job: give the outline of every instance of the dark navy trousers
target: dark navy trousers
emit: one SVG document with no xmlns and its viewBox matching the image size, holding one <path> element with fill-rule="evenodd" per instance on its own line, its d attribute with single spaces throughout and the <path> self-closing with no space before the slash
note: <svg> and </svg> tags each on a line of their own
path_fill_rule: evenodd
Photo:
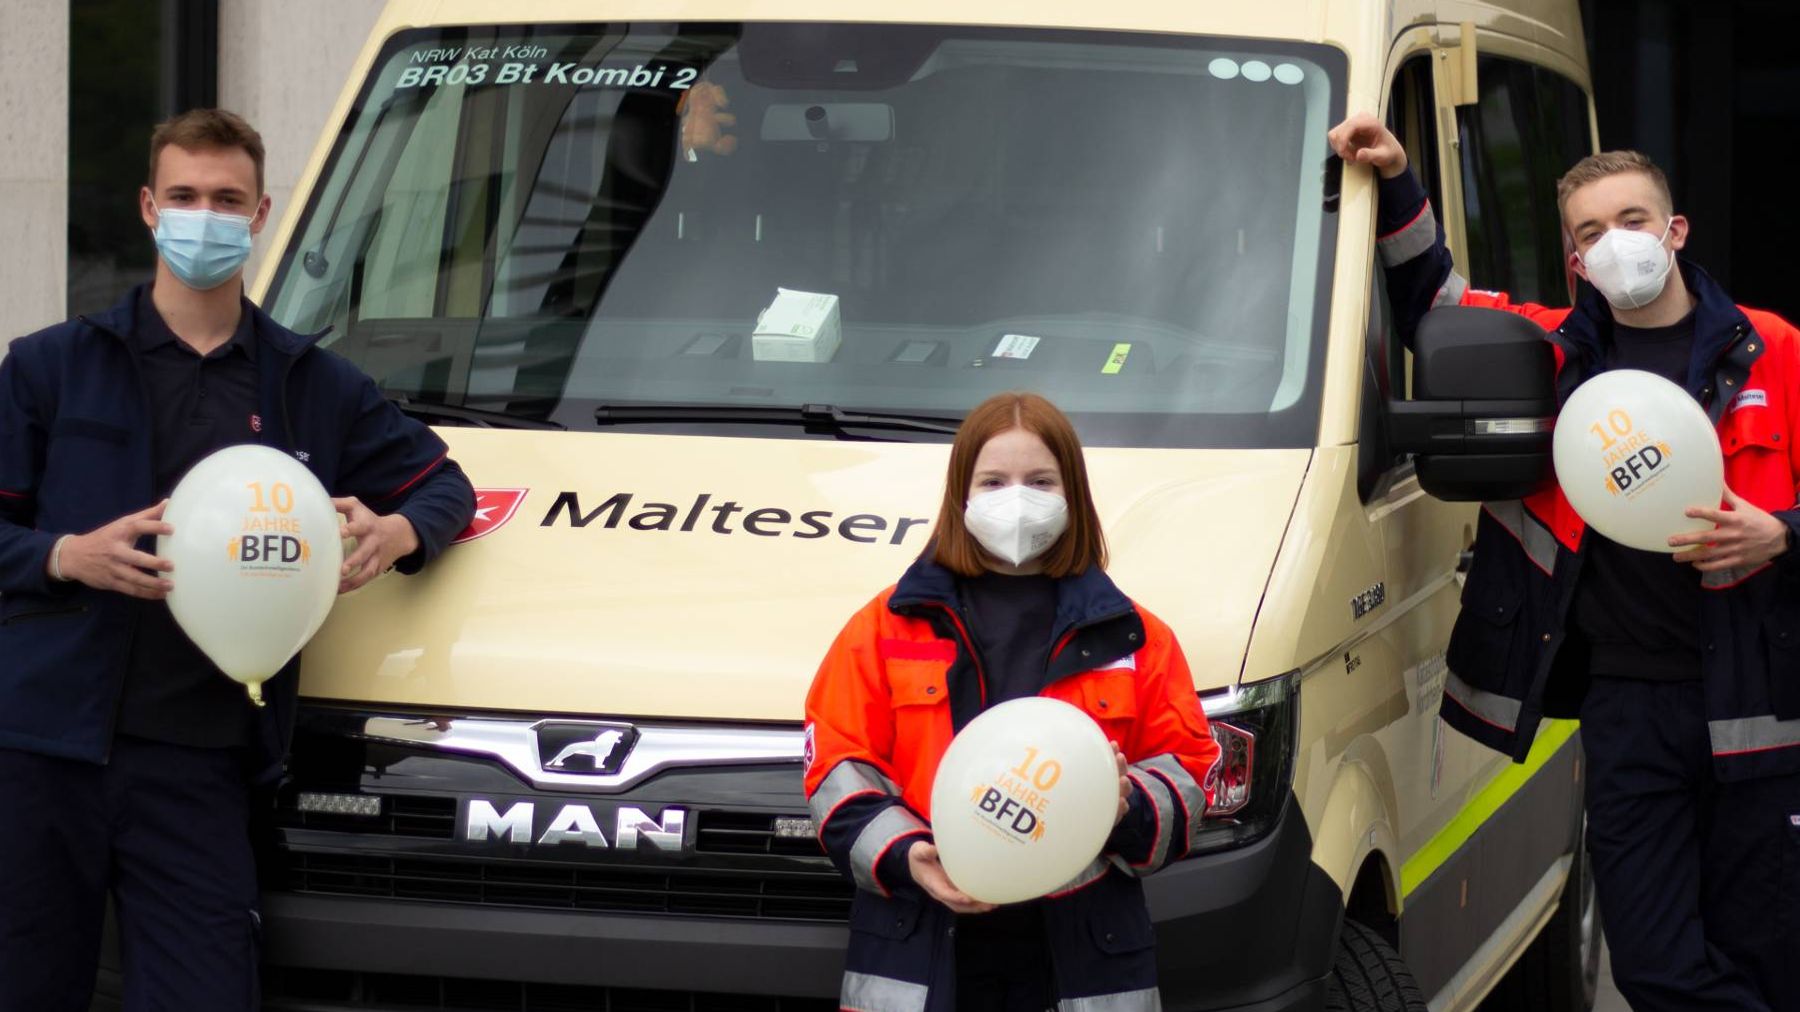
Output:
<svg viewBox="0 0 1800 1012">
<path fill-rule="evenodd" d="M 1800 1012 L 1800 775 L 1723 784 L 1714 776 L 1701 683 L 1595 678 L 1581 710 L 1582 736 L 1587 759 L 1588 839 L 1598 900 L 1616 984 L 1635 1012 Z"/>
<path fill-rule="evenodd" d="M 81 1012 L 91 1001 L 108 893 L 114 900 L 120 932 L 126 1012 L 249 1012 L 257 1007 L 257 885 L 250 841 L 248 768 L 241 752 L 178 746 L 120 737 L 106 766 L 0 748 L 0 945 L 0 1012 Z"/>
</svg>

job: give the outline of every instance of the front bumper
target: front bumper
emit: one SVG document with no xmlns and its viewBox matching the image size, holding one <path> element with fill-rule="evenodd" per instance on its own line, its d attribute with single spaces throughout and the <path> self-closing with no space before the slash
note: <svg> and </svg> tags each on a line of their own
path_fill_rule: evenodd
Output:
<svg viewBox="0 0 1800 1012">
<path fill-rule="evenodd" d="M 813 849 L 810 856 L 760 830 L 767 813 L 802 812 L 799 764 L 707 768 L 661 775 L 618 797 L 656 810 L 664 802 L 691 806 L 699 843 L 682 857 L 639 862 L 609 850 L 599 863 L 495 852 L 476 858 L 450 835 L 454 796 L 521 790 L 518 779 L 481 759 L 321 738 L 295 748 L 296 785 L 386 794 L 391 804 L 380 829 L 292 819 L 273 832 L 263 908 L 265 1009 L 275 1012 L 507 1010 L 537 1012 L 603 1008 L 613 1012 L 803 1012 L 835 1008 L 846 943 L 847 886 Z M 1319 1009 L 1344 901 L 1330 878 L 1311 863 L 1312 841 L 1296 801 L 1289 795 L 1268 835 L 1246 845 L 1180 862 L 1146 881 L 1146 895 L 1157 932 L 1163 1002 L 1171 1012 L 1297 1012 Z M 107 945 L 95 1008 L 116 1008 L 120 989 L 116 946 Z"/>
<path fill-rule="evenodd" d="M 1175 1012 L 1309 1012 L 1323 1007 L 1325 977 L 1331 966 L 1344 900 L 1334 881 L 1311 861 L 1312 840 L 1297 802 L 1290 794 L 1270 834 L 1245 847 L 1181 861 L 1145 881 L 1145 893 L 1157 934 L 1160 985 L 1165 1009 Z"/>
<path fill-rule="evenodd" d="M 398 974 L 442 980 L 451 1001 L 436 1008 L 489 1007 L 454 1004 L 458 983 L 472 978 L 576 986 L 598 998 L 602 988 L 614 1004 L 583 1007 L 629 1008 L 619 991 L 699 992 L 696 1007 L 738 1010 L 835 1008 L 848 930 L 843 925 L 606 915 L 287 895 L 276 893 L 265 899 L 267 959 L 278 980 L 304 979 L 302 968 L 324 968 L 368 975 Z M 1162 997 L 1168 1012 L 1310 1012 L 1321 1009 L 1344 900 L 1332 880 L 1311 862 L 1312 842 L 1296 803 L 1290 798 L 1273 832 L 1248 847 L 1182 861 L 1146 881 L 1146 893 L 1157 931 Z M 377 1008 L 410 1012 L 421 1005 L 298 1003 L 299 997 L 272 993 L 267 1008 L 311 1012 Z M 644 995 L 644 1008 L 675 1008 Z"/>
<path fill-rule="evenodd" d="M 397 975 L 442 980 L 449 1002 L 437 1007 L 455 1008 L 459 982 L 473 980 L 517 981 L 535 985 L 565 985 L 571 998 L 604 990 L 609 1003 L 582 1004 L 586 1008 L 621 1008 L 621 991 L 696 992 L 720 996 L 718 1008 L 811 1007 L 802 1003 L 755 1002 L 751 997 L 836 996 L 843 962 L 844 932 L 838 925 L 757 923 L 693 918 L 658 918 L 527 910 L 509 910 L 275 894 L 266 899 L 265 914 L 268 1009 L 418 1008 L 414 1005 L 332 1004 L 330 977 L 368 989 L 368 976 Z M 723 999 L 728 995 L 747 999 L 737 1006 Z M 316 968 L 351 972 L 318 975 Z"/>
<path fill-rule="evenodd" d="M 843 925 L 582 913 L 274 893 L 264 898 L 266 1009 L 287 1012 L 443 1009 L 685 1009 L 786 1011 L 834 1008 L 847 932 Z M 1343 902 L 1334 883 L 1310 862 L 1311 839 L 1291 799 L 1272 834 L 1244 848 L 1183 861 L 1148 880 L 1146 891 L 1157 928 L 1164 1004 L 1171 1012 L 1304 1012 L 1320 1009 Z M 101 974 L 102 1008 L 116 1008 L 117 973 Z"/>
</svg>

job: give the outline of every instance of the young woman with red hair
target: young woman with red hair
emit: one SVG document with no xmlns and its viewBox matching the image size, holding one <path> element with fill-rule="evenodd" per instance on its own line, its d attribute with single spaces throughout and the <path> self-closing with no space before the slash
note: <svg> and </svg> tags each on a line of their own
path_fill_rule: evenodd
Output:
<svg viewBox="0 0 1800 1012">
<path fill-rule="evenodd" d="M 964 420 L 952 446 L 944 499 L 930 545 L 899 581 L 853 616 L 825 658 L 807 698 L 807 794 L 828 855 L 857 884 L 841 1006 L 859 1012 L 947 1012 L 952 1009 L 1149 1011 L 1159 1008 L 1153 931 L 1138 879 L 1187 854 L 1207 804 L 1205 781 L 1217 754 L 1185 660 L 1170 628 L 1124 596 L 1105 574 L 1106 549 L 1078 438 L 1065 415 L 1041 396 L 1013 392 L 988 399 Z M 1071 882 L 1040 900 L 998 908 L 975 901 L 950 882 L 932 844 L 929 799 L 937 765 L 955 732 L 992 704 L 1036 694 L 1059 699 L 1087 711 L 1113 743 L 1120 774 L 1120 802 L 1105 852 Z"/>
</svg>

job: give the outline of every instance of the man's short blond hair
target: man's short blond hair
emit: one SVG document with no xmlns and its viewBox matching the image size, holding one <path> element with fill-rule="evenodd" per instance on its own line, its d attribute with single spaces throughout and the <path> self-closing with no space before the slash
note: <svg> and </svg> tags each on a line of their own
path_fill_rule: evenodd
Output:
<svg viewBox="0 0 1800 1012">
<path fill-rule="evenodd" d="M 1631 149 L 1598 153 L 1584 158 L 1563 175 L 1557 184 L 1558 212 L 1565 213 L 1568 200 L 1573 193 L 1582 187 L 1615 175 L 1635 172 L 1646 176 L 1656 188 L 1662 202 L 1662 209 L 1666 216 L 1673 216 L 1672 194 L 1665 173 L 1647 156 Z"/>
</svg>

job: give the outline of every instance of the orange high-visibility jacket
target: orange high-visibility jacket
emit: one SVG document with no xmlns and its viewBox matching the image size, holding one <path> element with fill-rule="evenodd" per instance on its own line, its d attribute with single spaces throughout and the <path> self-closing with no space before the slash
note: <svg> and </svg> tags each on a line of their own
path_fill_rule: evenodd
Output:
<svg viewBox="0 0 1800 1012">
<path fill-rule="evenodd" d="M 857 883 L 840 1005 L 858 1012 L 949 1012 L 957 1008 L 952 932 L 955 916 L 912 883 L 906 856 L 914 842 L 930 835 L 930 792 L 939 762 L 958 727 L 986 707 L 982 662 L 960 615 L 955 576 L 926 559 L 852 617 L 829 651 L 808 695 L 805 787 L 824 847 L 836 865 Z M 1095 719 L 1130 763 L 1129 810 L 1110 835 L 1105 853 L 1042 902 L 1058 1006 L 1146 1012 L 1159 1009 L 1154 934 L 1138 878 L 1189 852 L 1208 802 L 1206 779 L 1218 754 L 1183 655 L 1168 626 L 1123 596 L 1103 572 L 1093 569 L 1058 581 L 1054 647 L 1039 694 L 1074 704 Z"/>
<path fill-rule="evenodd" d="M 1446 653 L 1449 667 L 1441 713 L 1448 725 L 1524 762 L 1542 717 L 1576 717 L 1587 685 L 1581 650 L 1563 651 L 1574 592 L 1584 562 L 1587 528 L 1557 486 L 1521 500 L 1483 504 L 1463 604 Z M 1800 772 L 1800 627 L 1800 552 L 1789 551 L 1756 568 L 1702 573 L 1701 670 L 1715 772 L 1726 781 Z M 1716 425 L 1727 484 L 1736 494 L 1788 525 L 1792 542 L 1800 533 L 1800 330 L 1774 314 L 1740 306 L 1699 267 L 1678 257 L 1676 264 L 1694 301 L 1694 351 L 1686 386 Z M 1546 329 L 1555 352 L 1559 399 L 1565 399 L 1585 380 L 1604 371 L 1614 323 L 1611 309 L 1597 291 L 1585 287 L 1573 309 L 1514 302 L 1505 294 L 1475 290 L 1455 271 L 1430 203 L 1411 172 L 1381 183 L 1381 230 L 1378 243 L 1399 332 L 1408 341 L 1421 316 L 1436 306 L 1462 305 L 1518 312 Z"/>
<path fill-rule="evenodd" d="M 879 595 L 849 620 L 823 661 L 807 698 L 807 792 L 826 847 L 863 888 L 885 893 L 889 886 L 877 872 L 882 860 L 902 839 L 929 835 L 930 793 L 939 760 L 953 738 L 952 696 L 971 678 L 981 700 L 983 672 L 955 603 L 954 578 L 934 565 L 921 561 L 898 586 Z M 1067 628 L 1059 629 L 1041 695 L 1072 703 L 1093 717 L 1131 763 L 1132 805 L 1148 831 L 1141 840 L 1115 833 L 1131 870 L 1144 875 L 1185 854 L 1206 805 L 1205 779 L 1218 755 L 1181 649 L 1166 624 L 1122 596 L 1103 573 L 1095 571 L 1061 581 L 1058 615 L 1072 615 Z"/>
</svg>

